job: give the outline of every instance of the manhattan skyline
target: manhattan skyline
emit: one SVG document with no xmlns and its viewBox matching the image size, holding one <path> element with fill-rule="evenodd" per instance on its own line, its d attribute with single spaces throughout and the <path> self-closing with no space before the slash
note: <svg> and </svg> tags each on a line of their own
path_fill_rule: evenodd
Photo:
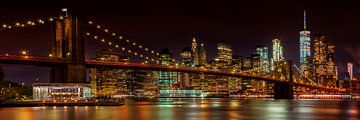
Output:
<svg viewBox="0 0 360 120">
<path fill-rule="evenodd" d="M 72 14 L 78 14 L 91 17 L 113 28 L 115 32 L 124 33 L 130 39 L 149 47 L 158 50 L 157 48 L 169 48 L 177 60 L 183 47 L 190 47 L 194 32 L 199 43 L 204 43 L 210 60 L 215 58 L 216 50 L 216 43 L 221 42 L 231 43 L 235 54 L 244 56 L 248 56 L 255 51 L 256 44 L 271 46 L 271 40 L 275 38 L 281 38 L 284 49 L 284 57 L 298 63 L 299 59 L 299 32 L 303 25 L 303 10 L 307 10 L 307 25 L 312 32 L 311 39 L 313 43 L 313 34 L 325 34 L 328 40 L 335 42 L 336 57 L 336 61 L 339 67 L 340 74 L 344 74 L 346 61 L 350 60 L 354 62 L 355 76 L 359 73 L 357 67 L 360 66 L 356 62 L 360 60 L 357 56 L 359 42 L 356 42 L 356 31 L 360 23 L 356 23 L 360 18 L 356 13 L 356 7 L 346 8 L 352 4 L 348 3 L 319 1 L 313 2 L 294 3 L 284 2 L 268 4 L 264 3 L 246 2 L 221 2 L 217 3 L 189 2 L 160 3 L 154 2 L 143 3 L 131 2 L 124 2 L 119 9 L 109 3 L 104 3 L 98 4 L 91 2 L 87 5 L 82 6 L 80 2 L 49 3 L 38 3 L 20 4 L 22 7 L 10 5 L 0 8 L 3 15 L 0 19 L 6 23 L 10 23 L 16 20 L 25 20 L 37 17 L 32 15 L 47 16 L 58 14 L 61 7 L 67 7 Z M 48 54 L 50 42 L 50 33 L 46 27 L 42 27 L 40 31 L 32 33 L 30 29 L 24 29 L 22 36 L 17 36 L 18 32 L 10 30 L 0 34 L 3 38 L 2 43 L 4 44 L 0 45 L 1 51 L 8 51 L 12 48 L 20 48 L 29 49 L 30 54 Z M 29 70 L 25 67 L 18 66 L 12 67 L 5 65 L 3 67 L 9 79 L 14 80 L 29 79 L 30 76 L 19 78 L 15 75 L 24 71 L 31 71 L 36 72 L 38 77 L 45 79 L 46 68 L 33 69 Z M 40 34 L 49 34 L 39 38 Z M 93 44 L 89 47 L 97 46 L 97 44 Z M 104 7 L 109 5 L 115 7 Z M 67 3 L 70 6 L 63 6 Z M 12 43 L 8 41 L 17 41 Z"/>
</svg>

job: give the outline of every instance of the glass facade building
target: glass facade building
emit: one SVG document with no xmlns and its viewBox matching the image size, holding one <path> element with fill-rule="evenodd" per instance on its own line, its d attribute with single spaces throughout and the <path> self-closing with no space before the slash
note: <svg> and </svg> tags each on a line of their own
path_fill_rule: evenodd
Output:
<svg viewBox="0 0 360 120">
<path fill-rule="evenodd" d="M 36 100 L 76 100 L 87 99 L 91 98 L 91 89 L 89 84 L 67 83 L 37 83 L 33 84 L 33 99 Z"/>
<path fill-rule="evenodd" d="M 283 48 L 281 44 L 281 40 L 279 39 L 273 39 L 272 42 L 272 57 L 271 61 L 272 69 L 274 69 L 274 66 L 275 62 L 281 61 L 284 60 L 283 53 Z"/>
<path fill-rule="evenodd" d="M 304 70 L 306 65 L 308 61 L 307 60 L 307 56 L 311 56 L 311 45 L 310 32 L 307 28 L 306 23 L 306 13 L 304 10 L 304 26 L 300 32 L 300 42 L 299 40 L 300 48 L 300 66 L 302 70 Z"/>
</svg>

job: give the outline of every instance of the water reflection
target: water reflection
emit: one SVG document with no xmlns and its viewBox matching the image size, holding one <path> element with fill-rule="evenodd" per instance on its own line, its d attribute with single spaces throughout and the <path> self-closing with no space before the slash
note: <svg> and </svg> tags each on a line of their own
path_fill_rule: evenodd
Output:
<svg viewBox="0 0 360 120">
<path fill-rule="evenodd" d="M 127 101 L 126 105 L 122 106 L 96 106 L 88 107 L 76 106 L 54 107 L 28 107 L 6 108 L 0 108 L 0 118 L 6 118 L 6 120 L 63 120 L 67 119 L 90 120 L 128 120 L 126 119 L 141 120 L 157 119 L 166 120 L 182 120 L 186 119 L 191 120 L 201 120 L 246 119 L 264 119 L 268 120 L 297 119 L 318 119 L 322 118 L 337 119 L 356 119 L 360 118 L 359 111 L 359 103 L 355 101 L 328 101 L 322 100 L 318 101 L 312 100 L 252 100 L 226 99 L 177 99 L 163 98 L 156 101 Z"/>
</svg>

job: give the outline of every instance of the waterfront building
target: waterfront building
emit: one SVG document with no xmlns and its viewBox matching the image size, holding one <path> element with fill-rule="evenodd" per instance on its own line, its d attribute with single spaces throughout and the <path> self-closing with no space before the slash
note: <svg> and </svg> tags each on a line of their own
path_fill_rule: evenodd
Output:
<svg viewBox="0 0 360 120">
<path fill-rule="evenodd" d="M 91 89 L 89 84 L 75 83 L 34 83 L 33 86 L 33 100 L 76 100 L 89 99 L 92 97 L 91 93 Z"/>
<path fill-rule="evenodd" d="M 228 77 L 228 90 L 230 95 L 239 94 L 239 93 L 241 89 L 241 78 L 235 77 Z"/>
<path fill-rule="evenodd" d="M 129 95 L 131 95 L 139 97 L 144 96 L 144 85 L 146 77 L 146 72 L 141 71 L 137 70 L 134 70 L 127 72 L 127 78 L 126 83 L 128 94 Z"/>
<path fill-rule="evenodd" d="M 305 71 L 304 70 L 309 68 L 311 66 L 307 66 L 307 63 L 311 61 L 307 61 L 307 57 L 310 56 L 311 56 L 311 46 L 310 31 L 307 26 L 306 23 L 306 11 L 304 11 L 304 20 L 303 27 L 300 32 L 300 42 L 299 40 L 300 48 L 300 67 L 301 71 Z"/>
<path fill-rule="evenodd" d="M 119 69 L 109 68 L 99 67 L 101 68 L 94 68 L 90 69 L 90 80 L 93 96 L 93 97 L 104 98 L 109 98 L 113 97 L 117 95 L 121 95 L 128 94 L 126 87 L 127 87 L 126 82 L 127 77 L 126 74 L 127 71 L 123 69 Z M 129 57 L 123 56 L 117 53 L 110 51 L 103 51 L 98 54 L 97 53 L 96 59 L 99 61 L 121 62 L 128 62 L 130 61 Z"/>
<path fill-rule="evenodd" d="M 151 71 L 147 72 L 145 77 L 143 90 L 145 98 L 146 97 L 154 97 L 158 96 L 159 93 L 158 82 L 157 80 L 159 79 L 158 76 L 159 78 L 158 72 L 154 71 Z"/>
<path fill-rule="evenodd" d="M 203 91 L 197 90 L 160 90 L 160 96 L 167 97 L 206 97 L 207 95 L 208 94 L 201 92 Z"/>
<path fill-rule="evenodd" d="M 174 80 L 173 72 L 163 71 L 159 71 L 159 81 L 158 79 L 159 85 L 159 90 L 166 90 L 170 89 L 171 84 L 175 81 Z M 159 60 L 161 65 L 167 66 L 174 65 L 172 54 L 169 51 L 169 49 L 162 49 L 159 54 Z"/>
<path fill-rule="evenodd" d="M 181 82 L 181 78 L 182 78 L 180 73 L 178 72 L 160 71 L 159 70 L 158 84 L 159 82 L 158 86 L 159 90 L 168 90 L 179 89 L 180 87 Z M 162 49 L 160 52 L 159 56 L 160 64 L 166 66 L 171 66 L 175 65 L 175 63 L 171 53 L 170 53 L 169 49 Z"/>
</svg>

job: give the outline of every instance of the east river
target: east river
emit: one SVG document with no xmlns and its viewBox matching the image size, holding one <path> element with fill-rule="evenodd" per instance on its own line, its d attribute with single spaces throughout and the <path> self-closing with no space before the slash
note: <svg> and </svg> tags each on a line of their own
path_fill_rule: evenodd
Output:
<svg viewBox="0 0 360 120">
<path fill-rule="evenodd" d="M 233 99 L 223 99 L 219 98 L 207 99 L 203 99 L 199 98 L 195 99 L 180 99 L 160 98 L 154 101 L 132 101 L 128 100 L 124 106 L 94 106 L 82 107 L 78 106 L 50 107 L 24 107 L 0 108 L 0 120 L 228 120 L 251 119 L 274 120 L 289 120 L 304 119 L 308 120 L 317 119 L 335 120 L 342 119 L 360 119 L 360 101 L 332 100 L 255 100 Z"/>
</svg>

